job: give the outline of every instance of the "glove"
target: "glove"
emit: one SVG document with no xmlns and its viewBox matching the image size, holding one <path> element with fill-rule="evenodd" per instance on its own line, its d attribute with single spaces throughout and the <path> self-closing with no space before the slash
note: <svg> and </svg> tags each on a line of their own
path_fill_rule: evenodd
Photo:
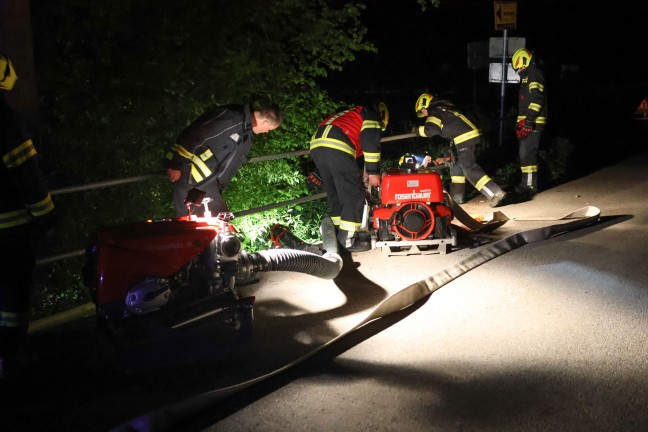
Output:
<svg viewBox="0 0 648 432">
<path fill-rule="evenodd" d="M 185 199 L 183 204 L 191 204 L 197 206 L 203 205 L 201 204 L 206 195 L 206 192 L 195 187 L 193 187 L 188 191 Z"/>
<path fill-rule="evenodd" d="M 525 121 L 524 119 L 518 122 L 516 133 L 517 137 L 518 140 L 522 140 L 526 138 L 531 134 L 533 130 L 533 126 L 528 126 Z"/>
<path fill-rule="evenodd" d="M 421 127 L 417 126 L 414 126 L 411 131 L 413 133 L 418 137 L 425 137 L 425 134 L 422 134 L 421 131 Z"/>
<path fill-rule="evenodd" d="M 318 190 L 322 188 L 322 180 L 320 176 L 315 172 L 310 172 L 306 180 L 306 183 L 307 187 L 310 191 L 314 191 Z"/>
</svg>

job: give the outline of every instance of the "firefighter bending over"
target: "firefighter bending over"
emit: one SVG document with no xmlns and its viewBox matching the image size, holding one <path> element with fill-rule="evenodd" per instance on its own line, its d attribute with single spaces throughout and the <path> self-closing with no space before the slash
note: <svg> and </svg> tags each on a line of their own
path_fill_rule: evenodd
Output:
<svg viewBox="0 0 648 432">
<path fill-rule="evenodd" d="M 15 376 L 25 365 L 26 341 L 30 315 L 30 293 L 35 265 L 35 252 L 34 242 L 38 236 L 51 230 L 54 225 L 54 205 L 37 162 L 37 153 L 24 123 L 5 101 L 5 93 L 12 89 L 17 79 L 16 73 L 10 60 L 5 55 L 0 55 L 0 153 L 2 160 L 0 167 L 0 243 L 5 253 L 0 261 L 0 379 Z"/>
<path fill-rule="evenodd" d="M 188 214 L 185 199 L 189 190 L 194 187 L 198 188 L 206 192 L 205 199 L 209 199 L 209 209 L 213 214 L 230 211 L 221 194 L 245 162 L 253 144 L 252 134 L 265 133 L 274 130 L 282 124 L 283 116 L 278 107 L 271 105 L 254 110 L 249 106 L 228 105 L 214 108 L 205 113 L 184 129 L 177 138 L 177 143 L 169 150 L 163 163 L 169 180 L 174 184 L 174 202 L 177 216 L 184 216 Z M 193 211 L 193 215 L 202 216 L 204 212 L 204 206 L 199 206 Z"/>
<path fill-rule="evenodd" d="M 327 195 L 330 214 L 336 228 L 338 241 L 344 249 L 350 252 L 360 252 L 370 250 L 372 245 L 360 239 L 358 231 L 361 225 L 366 196 L 366 191 L 363 181 L 363 173 L 360 169 L 356 160 L 363 156 L 369 185 L 376 187 L 380 186 L 381 133 L 386 128 L 389 116 L 385 103 L 377 103 L 372 106 L 358 106 L 335 113 L 322 121 L 310 141 L 310 154 L 318 169 L 322 179 L 322 185 Z"/>
<path fill-rule="evenodd" d="M 415 110 L 419 118 L 426 118 L 424 125 L 415 129 L 416 135 L 424 137 L 432 137 L 438 135 L 450 141 L 450 149 L 454 146 L 456 150 L 456 162 L 450 168 L 451 181 L 450 194 L 455 202 L 460 204 L 464 202 L 465 187 L 466 179 L 480 192 L 487 198 L 491 207 L 497 207 L 504 204 L 506 193 L 488 176 L 477 162 L 475 154 L 475 148 L 480 142 L 481 133 L 471 120 L 457 110 L 450 101 L 438 98 L 432 94 L 424 93 L 416 100 Z"/>
</svg>

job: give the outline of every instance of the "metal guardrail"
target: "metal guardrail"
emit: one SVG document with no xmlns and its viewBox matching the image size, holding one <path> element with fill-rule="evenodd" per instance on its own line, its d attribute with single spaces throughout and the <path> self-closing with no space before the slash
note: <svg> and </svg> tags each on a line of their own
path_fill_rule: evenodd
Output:
<svg viewBox="0 0 648 432">
<path fill-rule="evenodd" d="M 49 192 L 53 196 L 74 193 L 114 186 L 149 180 L 162 176 L 165 172 L 160 172 L 112 180 L 97 182 L 84 185 L 73 186 L 55 189 Z M 250 209 L 235 213 L 235 216 L 244 216 L 286 206 L 316 200 L 326 197 L 326 193 L 319 193 L 317 194 L 277 203 Z M 85 249 L 79 249 L 46 257 L 36 260 L 36 266 L 49 264 L 71 258 L 81 256 L 85 253 Z M 309 153 L 309 150 L 300 150 L 298 151 L 262 156 L 250 158 L 247 163 L 253 163 L 285 158 L 305 155 Z"/>
<path fill-rule="evenodd" d="M 36 332 L 94 313 L 95 307 L 94 303 L 86 303 L 68 310 L 30 322 L 29 333 Z M 125 184 L 153 179 L 165 173 L 155 173 L 119 179 L 57 189 L 50 191 L 51 195 L 59 195 Z M 325 198 L 327 194 L 323 192 L 317 194 L 246 210 L 236 213 L 235 216 L 244 216 L 286 206 L 315 200 Z M 37 260 L 36 265 L 43 265 L 86 254 L 84 249 L 77 250 L 52 256 Z M 309 154 L 309 150 L 302 150 L 298 151 L 251 158 L 247 163 L 253 163 Z M 414 137 L 414 133 L 382 138 L 381 142 Z"/>
<path fill-rule="evenodd" d="M 61 188 L 50 191 L 52 196 L 85 191 L 149 180 L 156 178 L 164 174 L 164 172 L 160 172 L 124 178 Z M 245 210 L 235 213 L 235 216 L 241 217 L 278 208 L 325 198 L 326 194 L 324 192 L 316 194 Z M 254 163 L 299 156 L 305 155 L 309 154 L 309 150 L 299 150 L 297 151 L 261 156 L 250 158 L 246 163 Z M 85 252 L 85 248 L 47 257 L 37 260 L 36 265 L 43 265 L 83 255 Z M 410 133 L 381 138 L 381 142 L 386 142 L 408 138 L 416 137 L 415 133 Z"/>
</svg>

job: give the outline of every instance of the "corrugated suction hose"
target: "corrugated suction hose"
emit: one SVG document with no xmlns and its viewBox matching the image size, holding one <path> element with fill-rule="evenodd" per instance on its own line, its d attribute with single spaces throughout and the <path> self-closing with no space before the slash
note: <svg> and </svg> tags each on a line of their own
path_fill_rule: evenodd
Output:
<svg viewBox="0 0 648 432">
<path fill-rule="evenodd" d="M 252 273 L 275 271 L 292 271 L 311 275 L 324 279 L 334 279 L 340 272 L 343 264 L 342 259 L 338 253 L 335 229 L 331 219 L 327 217 L 322 222 L 320 229 L 323 241 L 323 247 L 325 252 L 322 256 L 304 251 L 292 249 L 271 249 L 249 254 L 244 251 L 241 252 L 239 260 L 239 277 L 248 278 Z"/>
</svg>

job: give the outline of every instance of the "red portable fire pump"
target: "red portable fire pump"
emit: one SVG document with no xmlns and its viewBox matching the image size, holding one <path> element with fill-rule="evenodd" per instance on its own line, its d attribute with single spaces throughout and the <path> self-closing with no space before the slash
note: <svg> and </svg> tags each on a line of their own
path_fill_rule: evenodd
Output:
<svg viewBox="0 0 648 432">
<path fill-rule="evenodd" d="M 214 217 L 206 210 L 204 217 L 188 216 L 173 219 L 149 220 L 128 225 L 101 228 L 94 236 L 87 250 L 84 271 L 84 281 L 96 306 L 98 325 L 112 336 L 147 337 L 146 331 L 154 327 L 170 329 L 183 329 L 207 319 L 218 322 L 229 328 L 247 333 L 251 330 L 255 297 L 239 297 L 236 287 L 237 281 L 250 280 L 257 272 L 278 271 L 291 271 L 304 273 L 330 280 L 339 273 L 343 262 L 338 254 L 332 222 L 322 225 L 325 253 L 321 254 L 291 249 L 274 249 L 253 253 L 244 252 L 237 230 L 231 224 L 233 213 L 221 213 Z M 204 192 L 193 189 L 188 196 L 188 205 L 207 205 L 207 201 L 203 201 Z"/>
<path fill-rule="evenodd" d="M 376 232 L 376 247 L 380 247 L 389 255 L 404 255 L 416 253 L 446 253 L 450 247 L 457 246 L 457 232 L 451 225 L 453 213 L 447 202 L 441 177 L 434 167 L 417 169 L 415 161 L 404 165 L 399 169 L 387 170 L 383 176 L 380 188 L 380 204 L 373 207 L 373 227 Z"/>
</svg>

